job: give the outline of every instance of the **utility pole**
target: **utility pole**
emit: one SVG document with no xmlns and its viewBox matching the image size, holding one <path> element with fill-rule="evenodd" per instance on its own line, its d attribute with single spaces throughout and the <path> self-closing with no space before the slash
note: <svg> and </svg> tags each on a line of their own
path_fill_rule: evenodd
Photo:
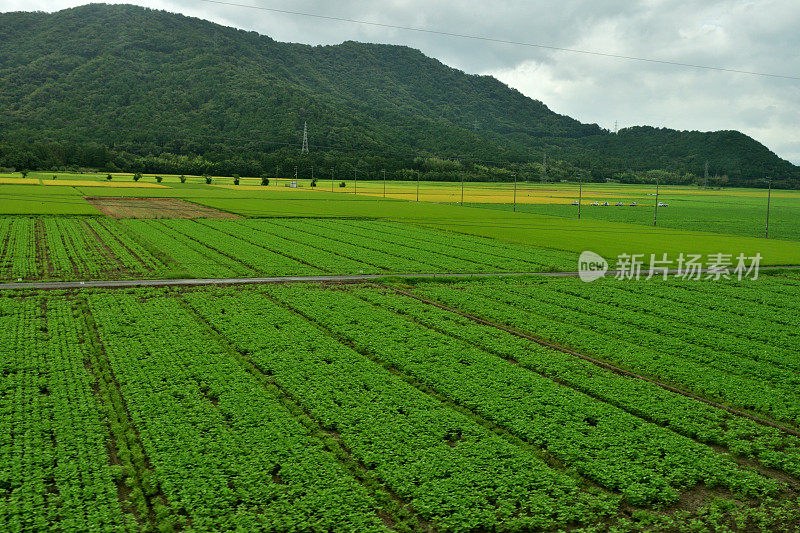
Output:
<svg viewBox="0 0 800 533">
<path fill-rule="evenodd" d="M 386 173 L 385 169 L 382 171 L 383 175 L 383 196 L 385 199 L 386 195 Z"/>
<path fill-rule="evenodd" d="M 419 170 L 417 170 L 417 174 L 418 178 L 417 179 L 416 196 L 416 200 L 418 203 L 419 199 L 419 188 L 420 178 L 420 174 Z"/>
<path fill-rule="evenodd" d="M 463 206 L 464 204 L 464 174 L 462 171 L 461 176 L 461 201 L 460 205 Z"/>
<path fill-rule="evenodd" d="M 517 211 L 516 210 L 516 203 L 517 183 L 517 176 L 515 172 L 514 177 L 514 185 L 513 204 L 513 212 Z"/>
<path fill-rule="evenodd" d="M 294 178 L 295 182 L 297 181 L 298 177 L 298 168 L 299 167 L 295 166 Z"/>
<path fill-rule="evenodd" d="M 334 190 L 334 186 L 335 178 L 334 168 L 332 166 L 331 171 L 331 191 L 333 194 Z"/>
<path fill-rule="evenodd" d="M 357 169 L 358 168 L 354 167 L 354 195 L 357 195 Z"/>
<path fill-rule="evenodd" d="M 311 180 L 313 183 L 314 179 L 314 167 L 312 164 L 311 169 Z"/>
<path fill-rule="evenodd" d="M 771 194 L 771 186 L 772 178 L 771 175 L 768 179 L 768 198 L 766 216 L 765 238 L 769 239 L 769 216 L 770 212 Z"/>
<path fill-rule="evenodd" d="M 277 187 L 278 183 L 279 168 L 276 164 L 275 175 L 275 184 Z"/>
<path fill-rule="evenodd" d="M 580 221 L 581 215 L 582 195 L 582 175 L 580 175 L 579 178 L 579 189 L 578 218 Z"/>
<path fill-rule="evenodd" d="M 657 175 L 657 185 L 655 201 L 654 220 L 654 227 L 657 226 L 657 215 L 659 202 L 658 197 L 659 199 L 659 178 Z"/>
<path fill-rule="evenodd" d="M 708 187 L 708 163 L 707 159 L 705 163 L 704 178 L 704 183 L 703 187 L 706 188 Z"/>
</svg>

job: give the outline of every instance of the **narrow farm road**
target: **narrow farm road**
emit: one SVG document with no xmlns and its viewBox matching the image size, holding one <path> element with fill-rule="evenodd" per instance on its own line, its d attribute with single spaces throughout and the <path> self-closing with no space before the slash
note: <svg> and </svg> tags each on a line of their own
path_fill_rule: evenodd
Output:
<svg viewBox="0 0 800 533">
<path fill-rule="evenodd" d="M 282 276 L 262 277 L 157 279 L 101 280 L 69 281 L 24 281 L 0 283 L 0 290 L 28 289 L 39 290 L 57 290 L 95 288 L 119 288 L 142 287 L 175 286 L 225 285 L 248 284 L 285 283 L 354 283 L 391 277 L 410 278 L 474 278 L 516 276 L 573 277 L 580 276 L 578 271 L 562 271 L 560 272 L 494 272 L 472 273 L 405 273 L 333 275 Z M 800 269 L 799 266 L 761 266 L 760 270 Z M 614 277 L 618 271 L 608 271 L 605 277 Z M 673 275 L 678 274 L 678 270 L 672 270 L 667 273 Z M 647 271 L 641 271 L 642 277 L 646 277 Z M 706 273 L 708 269 L 700 269 L 700 273 Z M 661 276 L 662 271 L 655 276 Z"/>
</svg>

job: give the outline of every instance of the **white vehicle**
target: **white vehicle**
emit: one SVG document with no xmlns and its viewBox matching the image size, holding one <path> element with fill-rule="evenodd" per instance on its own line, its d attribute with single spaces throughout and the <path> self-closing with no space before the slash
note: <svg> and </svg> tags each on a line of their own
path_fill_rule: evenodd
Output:
<svg viewBox="0 0 800 533">
<path fill-rule="evenodd" d="M 658 207 L 668 207 L 669 205 L 667 203 L 659 202 L 658 205 Z"/>
<path fill-rule="evenodd" d="M 628 205 L 631 206 L 636 207 L 638 205 L 637 202 L 632 202 Z"/>
<path fill-rule="evenodd" d="M 579 203 L 576 199 L 576 201 L 573 201 L 571 205 L 575 206 L 579 205 Z"/>
<path fill-rule="evenodd" d="M 604 206 L 608 206 L 610 205 L 609 202 L 604 202 L 604 203 L 600 205 Z"/>
<path fill-rule="evenodd" d="M 592 206 L 598 206 L 601 204 L 597 201 L 595 201 L 590 204 Z"/>
<path fill-rule="evenodd" d="M 622 202 L 618 202 L 614 205 L 617 206 L 624 206 L 624 203 Z"/>
</svg>

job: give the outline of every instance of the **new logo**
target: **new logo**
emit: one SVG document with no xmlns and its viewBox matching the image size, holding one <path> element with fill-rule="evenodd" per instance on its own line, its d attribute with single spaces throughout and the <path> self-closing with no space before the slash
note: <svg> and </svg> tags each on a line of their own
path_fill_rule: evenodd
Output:
<svg viewBox="0 0 800 533">
<path fill-rule="evenodd" d="M 608 270 L 608 263 L 602 256 L 590 251 L 583 251 L 579 257 L 579 268 L 578 270 L 580 279 L 585 282 L 591 282 L 603 277 Z"/>
</svg>

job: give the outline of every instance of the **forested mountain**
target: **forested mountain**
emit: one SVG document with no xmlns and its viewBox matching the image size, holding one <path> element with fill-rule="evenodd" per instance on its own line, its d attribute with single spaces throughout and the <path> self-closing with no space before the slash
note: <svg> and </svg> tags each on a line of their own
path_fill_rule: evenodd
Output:
<svg viewBox="0 0 800 533">
<path fill-rule="evenodd" d="M 312 46 L 277 42 L 267 37 L 180 15 L 133 6 L 96 4 L 52 13 L 8 13 L 0 15 L 0 166 L 22 168 L 80 167 L 167 172 L 258 175 L 281 166 L 353 167 L 369 171 L 387 167 L 395 176 L 410 168 L 430 169 L 430 161 L 458 159 L 442 168 L 457 172 L 489 167 L 512 168 L 534 174 L 546 150 L 554 175 L 574 173 L 577 166 L 590 170 L 597 180 L 627 171 L 663 170 L 700 175 L 707 159 L 713 174 L 727 176 L 730 184 L 748 184 L 770 173 L 785 186 L 800 183 L 800 168 L 778 157 L 756 141 L 738 132 L 699 133 L 642 127 L 625 129 L 616 135 L 557 113 L 491 77 L 468 75 L 408 47 L 347 42 L 336 46 Z M 312 154 L 298 159 L 303 122 L 308 121 Z"/>
</svg>

